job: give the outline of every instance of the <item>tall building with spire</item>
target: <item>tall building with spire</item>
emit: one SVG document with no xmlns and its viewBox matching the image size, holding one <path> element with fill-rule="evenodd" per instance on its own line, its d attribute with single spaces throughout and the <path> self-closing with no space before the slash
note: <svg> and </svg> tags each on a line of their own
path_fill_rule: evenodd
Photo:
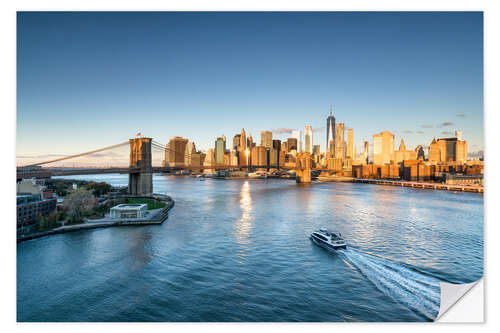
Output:
<svg viewBox="0 0 500 333">
<path fill-rule="evenodd" d="M 334 153 L 335 151 L 335 118 L 332 113 L 332 106 L 330 106 L 330 115 L 327 119 L 326 143 L 326 152 L 330 152 Z M 329 146 L 333 145 L 333 147 Z"/>
<path fill-rule="evenodd" d="M 247 149 L 247 143 L 246 134 L 244 130 L 244 129 L 241 130 L 240 139 L 240 146 L 242 150 L 243 148 L 243 150 Z"/>
<path fill-rule="evenodd" d="M 310 125 L 306 125 L 305 127 L 304 144 L 304 151 L 312 154 L 313 150 L 313 133 L 312 128 Z"/>
</svg>

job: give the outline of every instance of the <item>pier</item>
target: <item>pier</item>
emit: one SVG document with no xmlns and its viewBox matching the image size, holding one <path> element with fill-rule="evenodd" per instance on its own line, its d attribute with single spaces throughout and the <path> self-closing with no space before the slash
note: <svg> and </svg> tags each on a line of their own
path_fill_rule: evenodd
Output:
<svg viewBox="0 0 500 333">
<path fill-rule="evenodd" d="M 353 178 L 351 182 L 360 183 L 368 183 L 373 184 L 395 186 L 417 188 L 428 189 L 443 190 L 454 191 L 469 192 L 484 193 L 484 186 L 461 185 L 436 183 L 422 182 L 400 181 L 396 180 L 376 179 L 371 179 Z"/>
</svg>

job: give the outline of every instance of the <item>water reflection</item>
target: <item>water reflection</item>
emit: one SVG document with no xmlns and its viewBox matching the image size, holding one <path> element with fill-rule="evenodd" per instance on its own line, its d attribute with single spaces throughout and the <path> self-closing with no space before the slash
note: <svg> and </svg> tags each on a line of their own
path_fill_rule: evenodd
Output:
<svg viewBox="0 0 500 333">
<path fill-rule="evenodd" d="M 246 244 L 250 243 L 249 237 L 251 232 L 253 219 L 252 212 L 253 208 L 252 203 L 251 191 L 250 187 L 250 183 L 247 179 L 242 185 L 240 193 L 240 203 L 241 215 L 235 227 L 234 234 L 238 243 L 242 244 Z"/>
</svg>

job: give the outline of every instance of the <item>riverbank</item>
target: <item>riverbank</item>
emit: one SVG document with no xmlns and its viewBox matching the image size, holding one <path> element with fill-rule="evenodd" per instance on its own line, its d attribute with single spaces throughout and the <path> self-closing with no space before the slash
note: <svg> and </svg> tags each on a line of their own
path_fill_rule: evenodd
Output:
<svg viewBox="0 0 500 333">
<path fill-rule="evenodd" d="M 120 226 L 129 226 L 152 225 L 162 224 L 168 217 L 168 212 L 174 207 L 175 202 L 171 197 L 162 195 L 162 197 L 165 201 L 166 205 L 164 208 L 154 210 L 150 216 L 145 218 L 115 219 L 106 218 L 97 220 L 93 220 L 85 219 L 85 223 L 79 224 L 62 226 L 57 228 L 46 231 L 25 236 L 18 236 L 17 243 L 29 240 L 57 234 L 77 231 Z M 160 196 L 155 194 L 154 197 L 157 198 Z"/>
<path fill-rule="evenodd" d="M 384 185 L 404 187 L 419 188 L 423 189 L 446 190 L 456 192 L 470 192 L 483 193 L 484 191 L 484 186 L 462 185 L 457 185 L 437 183 L 421 182 L 401 181 L 393 180 L 373 179 L 369 179 L 353 178 L 351 182 L 360 183 L 364 183 L 380 185 Z"/>
</svg>

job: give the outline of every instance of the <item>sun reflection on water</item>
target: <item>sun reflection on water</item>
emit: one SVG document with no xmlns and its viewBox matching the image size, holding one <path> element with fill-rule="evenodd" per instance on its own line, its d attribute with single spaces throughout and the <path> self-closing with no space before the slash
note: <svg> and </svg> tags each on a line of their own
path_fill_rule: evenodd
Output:
<svg viewBox="0 0 500 333">
<path fill-rule="evenodd" d="M 252 204 L 252 200 L 249 181 L 245 181 L 242 185 L 240 193 L 240 203 L 241 215 L 235 227 L 234 233 L 236 238 L 236 241 L 241 244 L 248 244 L 250 241 L 249 237 L 252 229 L 252 225 L 253 219 L 252 212 L 253 208 Z"/>
</svg>

